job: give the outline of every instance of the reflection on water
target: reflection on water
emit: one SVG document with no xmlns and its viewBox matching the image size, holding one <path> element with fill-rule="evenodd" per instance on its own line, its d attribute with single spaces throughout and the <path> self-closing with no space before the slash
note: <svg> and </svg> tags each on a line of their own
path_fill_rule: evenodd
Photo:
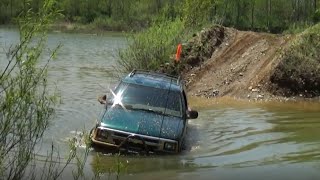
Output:
<svg viewBox="0 0 320 180">
<path fill-rule="evenodd" d="M 190 120 L 188 130 L 185 149 L 180 155 L 160 156 L 122 156 L 118 159 L 127 166 L 121 177 L 125 179 L 320 179 L 320 160 L 320 103 L 277 103 L 273 102 L 255 103 L 249 103 L 245 101 L 237 101 L 231 98 L 208 100 L 189 98 L 193 108 L 199 108 L 199 119 Z M 107 89 L 113 87 L 118 80 L 111 76 L 109 72 L 114 70 L 117 49 L 125 46 L 125 37 L 112 35 L 98 36 L 78 34 L 50 34 L 48 46 L 52 48 L 61 42 L 63 46 L 59 52 L 58 57 L 50 66 L 49 75 L 52 88 L 56 86 L 61 95 L 62 103 L 57 109 L 57 114 L 45 136 L 40 153 L 45 154 L 52 141 L 59 146 L 60 151 L 68 152 L 67 139 L 77 137 L 82 129 L 89 130 L 102 111 L 103 106 L 99 105 L 96 99 L 98 95 L 105 93 Z M 92 151 L 86 166 L 86 173 L 99 172 L 108 174 L 109 170 L 115 166 L 115 157 L 111 155 L 105 155 Z M 6 29 L 0 29 L 0 49 L 7 48 L 9 44 L 17 40 L 17 32 Z M 0 51 L 0 67 L 3 68 L 5 56 L 4 52 Z"/>
</svg>

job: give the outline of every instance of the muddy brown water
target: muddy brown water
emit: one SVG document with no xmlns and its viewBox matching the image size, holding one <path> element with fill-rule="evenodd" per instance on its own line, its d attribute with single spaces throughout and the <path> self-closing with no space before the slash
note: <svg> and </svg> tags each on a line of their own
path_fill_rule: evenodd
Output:
<svg viewBox="0 0 320 180">
<path fill-rule="evenodd" d="M 189 98 L 193 108 L 197 108 L 200 114 L 198 119 L 189 121 L 186 145 L 186 149 L 180 155 L 160 156 L 122 156 L 117 159 L 127 168 L 122 168 L 121 179 L 320 179 L 320 103 L 280 103 L 276 102 L 256 103 L 250 103 L 246 101 L 237 101 L 231 98 L 211 100 Z M 96 99 L 98 95 L 105 93 L 106 89 L 114 87 L 118 79 L 113 77 L 108 72 L 115 70 L 117 50 L 126 46 L 126 42 L 124 36 L 117 34 L 106 34 L 102 36 L 83 34 L 50 33 L 48 47 L 53 47 L 60 43 L 64 44 L 56 59 L 50 66 L 49 75 L 51 90 L 55 87 L 61 96 L 61 105 L 56 108 L 57 112 L 37 151 L 38 155 L 45 155 L 50 148 L 52 142 L 58 147 L 61 154 L 67 154 L 69 150 L 67 140 L 78 136 L 78 132 L 84 129 L 89 130 L 102 112 L 102 107 L 98 103 Z M 89 178 L 94 172 L 101 172 L 103 177 L 108 177 L 109 168 L 115 168 L 116 156 L 98 153 L 91 150 L 86 166 L 85 172 Z M 3 48 L 7 48 L 13 43 L 17 43 L 18 35 L 15 29 L 0 28 L 0 69 L 4 67 L 6 61 Z M 79 150 L 83 149 L 83 145 L 79 143 Z"/>
</svg>

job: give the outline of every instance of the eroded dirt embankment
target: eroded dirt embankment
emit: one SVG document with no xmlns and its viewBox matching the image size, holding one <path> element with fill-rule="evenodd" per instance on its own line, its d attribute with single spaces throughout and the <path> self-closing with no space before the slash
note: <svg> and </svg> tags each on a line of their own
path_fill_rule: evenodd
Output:
<svg viewBox="0 0 320 180">
<path fill-rule="evenodd" d="M 271 90 L 270 79 L 273 70 L 278 64 L 282 50 L 286 45 L 290 38 L 285 36 L 247 31 L 240 31 L 230 28 L 216 27 L 209 30 L 204 30 L 186 44 L 182 55 L 183 59 L 187 64 L 184 68 L 184 77 L 189 95 L 208 98 L 213 97 L 229 96 L 233 97 L 255 99 L 264 99 L 273 97 Z"/>
</svg>

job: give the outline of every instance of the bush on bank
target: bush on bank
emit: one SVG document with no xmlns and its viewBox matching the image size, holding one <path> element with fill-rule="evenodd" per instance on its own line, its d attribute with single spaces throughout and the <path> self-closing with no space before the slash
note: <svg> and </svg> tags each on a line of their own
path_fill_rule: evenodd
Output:
<svg viewBox="0 0 320 180">
<path fill-rule="evenodd" d="M 157 70 L 161 65 L 171 61 L 170 56 L 175 53 L 176 48 L 177 44 L 181 42 L 185 35 L 184 24 L 183 20 L 177 19 L 171 21 L 167 21 L 155 22 L 151 27 L 146 30 L 139 33 L 130 35 L 128 38 L 129 44 L 127 48 L 119 52 L 120 58 L 118 64 L 126 71 L 130 71 L 133 69 L 138 69 Z"/>
<path fill-rule="evenodd" d="M 118 63 L 123 70 L 130 71 L 134 69 L 161 70 L 173 74 L 179 73 L 179 67 L 173 65 L 174 56 L 178 44 L 186 42 L 190 39 L 193 32 L 197 32 L 205 26 L 212 23 L 210 19 L 206 18 L 211 10 L 212 10 L 209 1 L 186 0 L 184 3 L 179 3 L 179 6 L 175 7 L 171 6 L 165 6 L 161 11 L 158 16 L 152 19 L 151 25 L 148 29 L 128 37 L 128 47 L 120 52 L 120 59 Z"/>
<path fill-rule="evenodd" d="M 320 94 L 320 32 L 320 24 L 319 24 L 307 29 L 296 37 L 288 48 L 284 53 L 280 63 L 276 68 L 271 78 L 271 82 L 275 83 L 279 88 L 283 89 L 281 93 L 288 96 L 293 95 L 303 95 L 309 97 L 319 96 Z"/>
</svg>

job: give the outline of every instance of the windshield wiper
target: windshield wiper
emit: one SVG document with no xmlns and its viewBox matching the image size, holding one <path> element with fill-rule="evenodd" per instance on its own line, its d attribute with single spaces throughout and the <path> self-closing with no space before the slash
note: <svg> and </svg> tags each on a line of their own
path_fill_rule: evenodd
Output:
<svg viewBox="0 0 320 180">
<path fill-rule="evenodd" d="M 130 106 L 126 105 L 125 107 L 128 109 L 132 110 L 136 110 L 150 112 L 156 113 L 161 115 L 165 114 L 161 111 L 157 111 L 152 109 L 141 108 L 137 108 Z"/>
</svg>

